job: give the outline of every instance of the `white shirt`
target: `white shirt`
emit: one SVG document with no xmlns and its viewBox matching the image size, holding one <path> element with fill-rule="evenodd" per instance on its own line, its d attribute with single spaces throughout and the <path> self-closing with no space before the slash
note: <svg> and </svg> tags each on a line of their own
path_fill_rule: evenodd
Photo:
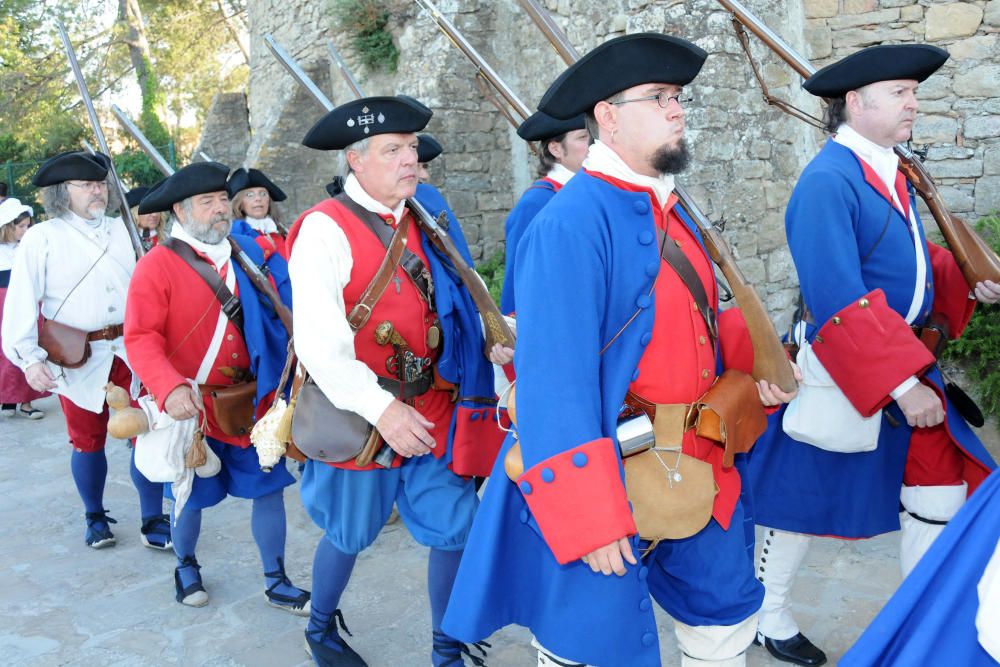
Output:
<svg viewBox="0 0 1000 667">
<path fill-rule="evenodd" d="M 128 284 L 135 266 L 135 257 L 128 233 L 120 219 L 103 217 L 95 221 L 88 221 L 68 212 L 64 218 L 55 218 L 29 228 L 22 239 L 15 257 L 2 320 L 3 353 L 22 370 L 47 358 L 47 353 L 37 345 L 39 306 L 44 317 L 88 332 L 123 323 Z M 91 355 L 85 365 L 76 369 L 66 369 L 46 362 L 58 385 L 53 391 L 64 396 L 80 407 L 98 413 L 103 409 L 105 386 L 115 355 L 127 362 L 123 341 L 120 337 L 111 341 L 94 341 L 90 343 Z"/>
<path fill-rule="evenodd" d="M 16 241 L 11 243 L 4 243 L 0 244 L 0 271 L 6 271 L 12 268 L 18 244 Z"/>
<path fill-rule="evenodd" d="M 631 169 L 615 151 L 599 140 L 595 140 L 589 148 L 587 156 L 583 163 L 583 168 L 589 171 L 596 172 L 642 187 L 650 188 L 656 195 L 659 206 L 664 207 L 674 189 L 674 176 L 669 174 L 653 177 L 640 174 Z"/>
<path fill-rule="evenodd" d="M 350 244 L 340 225 L 325 214 L 313 211 L 304 218 L 289 261 L 289 268 L 294 300 L 293 319 L 295 334 L 295 350 L 300 360 L 329 400 L 338 408 L 355 412 L 374 425 L 395 397 L 377 384 L 377 376 L 367 365 L 356 358 L 353 344 L 354 334 L 347 322 L 343 291 L 349 282 L 353 263 Z M 364 208 L 383 216 L 391 214 L 398 224 L 404 211 L 404 201 L 392 211 L 373 199 L 351 173 L 344 182 L 344 193 Z"/>
<path fill-rule="evenodd" d="M 839 127 L 833 140 L 851 150 L 874 170 L 887 189 L 896 208 L 901 211 L 905 210 L 899 199 L 895 186 L 899 160 L 892 147 L 881 146 L 867 139 L 845 123 Z M 911 207 L 908 220 L 915 249 L 916 272 L 913 295 L 909 309 L 904 318 L 909 323 L 914 322 L 923 308 L 924 288 L 927 277 L 927 259 L 924 248 L 921 242 L 915 214 Z M 896 400 L 917 384 L 918 380 L 915 376 L 911 376 L 889 394 Z"/>
<path fill-rule="evenodd" d="M 250 227 L 262 234 L 270 234 L 278 232 L 277 224 L 274 221 L 270 216 L 260 219 L 247 216 L 246 215 L 245 220 Z"/>
<path fill-rule="evenodd" d="M 546 177 L 557 182 L 561 185 L 565 185 L 568 181 L 575 173 L 570 170 L 560 163 L 555 163 L 546 175 Z"/>
</svg>

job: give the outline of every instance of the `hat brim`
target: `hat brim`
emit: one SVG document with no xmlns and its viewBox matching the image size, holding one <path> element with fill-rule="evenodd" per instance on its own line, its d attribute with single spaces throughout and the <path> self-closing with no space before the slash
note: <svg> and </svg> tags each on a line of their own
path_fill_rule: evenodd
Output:
<svg viewBox="0 0 1000 667">
<path fill-rule="evenodd" d="M 948 52 L 936 46 L 919 44 L 883 45 L 866 48 L 818 70 L 803 83 L 803 88 L 813 95 L 826 98 L 843 97 L 846 93 L 880 81 L 907 80 L 924 81 L 941 67 L 949 57 Z"/>
</svg>

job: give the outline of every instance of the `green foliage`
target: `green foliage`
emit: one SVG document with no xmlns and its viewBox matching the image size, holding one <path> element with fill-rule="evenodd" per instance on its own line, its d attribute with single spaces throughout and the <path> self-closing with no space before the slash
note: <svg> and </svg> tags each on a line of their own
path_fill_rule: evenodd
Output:
<svg viewBox="0 0 1000 667">
<path fill-rule="evenodd" d="M 975 383 L 980 397 L 980 404 L 984 411 L 996 416 L 1000 416 L 1000 316 L 1000 305 L 987 306 L 980 304 L 960 339 L 949 343 L 945 356 L 949 360 L 957 362 L 965 368 Z M 994 250 L 1000 251 L 1000 213 L 995 212 L 981 220 L 976 226 L 981 235 L 990 242 Z"/>
<path fill-rule="evenodd" d="M 476 270 L 484 280 L 494 301 L 499 305 L 501 292 L 505 273 L 505 253 L 501 250 L 488 260 L 476 266 Z"/>
<path fill-rule="evenodd" d="M 114 158 L 116 170 L 121 180 L 128 187 L 136 187 L 140 185 L 151 185 L 163 178 L 163 174 L 156 167 L 148 156 L 139 149 L 128 149 L 117 154 Z"/>
<path fill-rule="evenodd" d="M 339 23 L 339 27 L 351 35 L 352 44 L 365 66 L 371 69 L 383 69 L 390 72 L 395 72 L 398 64 L 399 52 L 394 43 L 391 34 L 386 28 L 390 14 L 386 8 L 383 0 L 332 0 L 331 8 Z"/>
</svg>

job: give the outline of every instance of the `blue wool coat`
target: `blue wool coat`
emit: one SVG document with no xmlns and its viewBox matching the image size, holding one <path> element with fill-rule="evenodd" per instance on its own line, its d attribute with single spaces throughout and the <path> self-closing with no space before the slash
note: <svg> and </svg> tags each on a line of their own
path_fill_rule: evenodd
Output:
<svg viewBox="0 0 1000 667">
<path fill-rule="evenodd" d="M 540 179 L 534 182 L 523 194 L 509 214 L 505 222 L 505 271 L 500 304 L 501 312 L 508 315 L 516 311 L 514 280 L 516 265 L 516 249 L 530 223 L 542 208 L 552 199 L 556 192 L 556 187 L 550 180 Z"/>
<path fill-rule="evenodd" d="M 837 316 L 834 329 L 857 340 L 858 348 L 846 347 L 820 358 L 850 398 L 858 390 L 882 398 L 910 375 L 922 375 L 926 363 L 918 358 L 926 353 L 902 323 L 913 297 L 916 269 L 914 246 L 908 221 L 877 189 L 877 183 L 850 149 L 830 140 L 804 171 L 792 195 L 786 214 L 786 231 L 805 303 L 819 328 L 810 326 L 810 341 Z M 782 431 L 783 408 L 769 418 L 769 428 L 749 455 L 749 476 L 756 520 L 760 525 L 809 534 L 864 538 L 899 529 L 899 497 L 912 430 L 894 401 L 885 407 L 877 449 L 870 452 L 845 454 L 830 452 L 793 440 Z M 946 417 L 947 429 L 966 454 L 986 470 L 996 466 L 970 427 L 949 402 Z M 927 277 L 917 326 L 929 316 L 935 301 L 935 280 L 928 257 Z M 892 325 L 895 332 L 864 328 L 870 325 L 854 318 L 862 312 Z M 941 373 L 934 367 L 925 376 L 943 392 Z M 879 313 L 875 298 L 867 299 L 875 289 L 884 292 L 886 306 Z M 899 354 L 900 345 L 916 345 L 916 354 Z M 919 242 L 926 250 L 927 242 L 918 219 Z M 866 298 L 872 305 L 860 311 L 855 306 Z M 911 209 L 917 205 L 911 189 L 907 194 Z M 891 425 L 885 413 L 891 414 L 899 425 Z M 850 378 L 850 389 L 837 377 Z M 958 296 L 967 299 L 967 290 Z"/>
<path fill-rule="evenodd" d="M 517 375 L 517 418 L 525 471 L 570 454 L 573 465 L 586 474 L 623 477 L 615 445 L 610 465 L 588 474 L 590 467 L 599 468 L 594 456 L 581 456 L 580 446 L 614 436 L 619 410 L 654 324 L 654 305 L 646 297 L 661 265 L 648 194 L 625 191 L 586 173 L 579 173 L 560 191 L 537 217 L 517 247 L 518 343 L 515 364 Z M 488 484 L 458 574 L 443 626 L 447 633 L 464 641 L 476 641 L 511 623 L 527 626 L 548 650 L 594 665 L 658 666 L 660 653 L 646 565 L 628 566 L 624 577 L 597 575 L 577 559 L 560 566 L 525 499 L 530 493 L 547 494 L 551 502 L 582 521 L 605 514 L 600 483 L 580 494 L 560 491 L 573 475 L 565 466 L 542 476 L 535 489 L 515 486 L 505 475 L 502 458 L 515 441 L 508 436 Z M 684 618 L 689 624 L 733 624 L 752 614 L 754 609 L 730 609 L 734 618 Z M 635 319 L 602 356 L 600 350 L 635 313 Z M 684 219 L 697 238 L 701 236 L 691 221 Z"/>
</svg>

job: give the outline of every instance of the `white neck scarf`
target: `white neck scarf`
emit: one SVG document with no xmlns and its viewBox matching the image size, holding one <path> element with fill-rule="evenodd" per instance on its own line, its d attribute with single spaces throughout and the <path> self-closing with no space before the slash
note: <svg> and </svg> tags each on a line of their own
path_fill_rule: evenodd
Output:
<svg viewBox="0 0 1000 667">
<path fill-rule="evenodd" d="M 588 150 L 588 154 L 582 166 L 589 171 L 601 173 L 634 185 L 651 189 L 655 193 L 659 207 L 665 206 L 674 188 L 674 176 L 670 174 L 653 177 L 639 174 L 630 168 L 615 151 L 599 140 L 595 140 Z"/>
<path fill-rule="evenodd" d="M 263 234 L 270 234 L 277 233 L 278 229 L 276 224 L 270 216 L 266 216 L 265 218 L 254 218 L 246 215 L 245 221 L 255 230 Z"/>
<path fill-rule="evenodd" d="M 833 140 L 851 150 L 872 167 L 891 194 L 895 192 L 895 183 L 899 160 L 892 147 L 883 147 L 871 141 L 860 134 L 845 122 L 838 128 Z"/>
<path fill-rule="evenodd" d="M 184 228 L 183 223 L 178 222 L 172 226 L 171 233 L 172 237 L 178 240 L 186 243 L 200 253 L 206 256 L 213 264 L 217 272 L 221 274 L 224 267 L 231 257 L 232 249 L 228 239 L 223 239 L 219 244 L 208 244 L 196 239 Z"/>
<path fill-rule="evenodd" d="M 364 208 L 381 216 L 391 215 L 398 224 L 402 217 L 405 207 L 405 200 L 400 202 L 395 209 L 390 209 L 370 196 L 361 185 L 352 172 L 345 180 L 344 185 L 344 192 L 353 200 Z"/>
<path fill-rule="evenodd" d="M 565 185 L 575 172 L 573 172 L 560 163 L 555 163 L 546 176 L 548 178 L 555 181 L 561 185 Z"/>
</svg>

